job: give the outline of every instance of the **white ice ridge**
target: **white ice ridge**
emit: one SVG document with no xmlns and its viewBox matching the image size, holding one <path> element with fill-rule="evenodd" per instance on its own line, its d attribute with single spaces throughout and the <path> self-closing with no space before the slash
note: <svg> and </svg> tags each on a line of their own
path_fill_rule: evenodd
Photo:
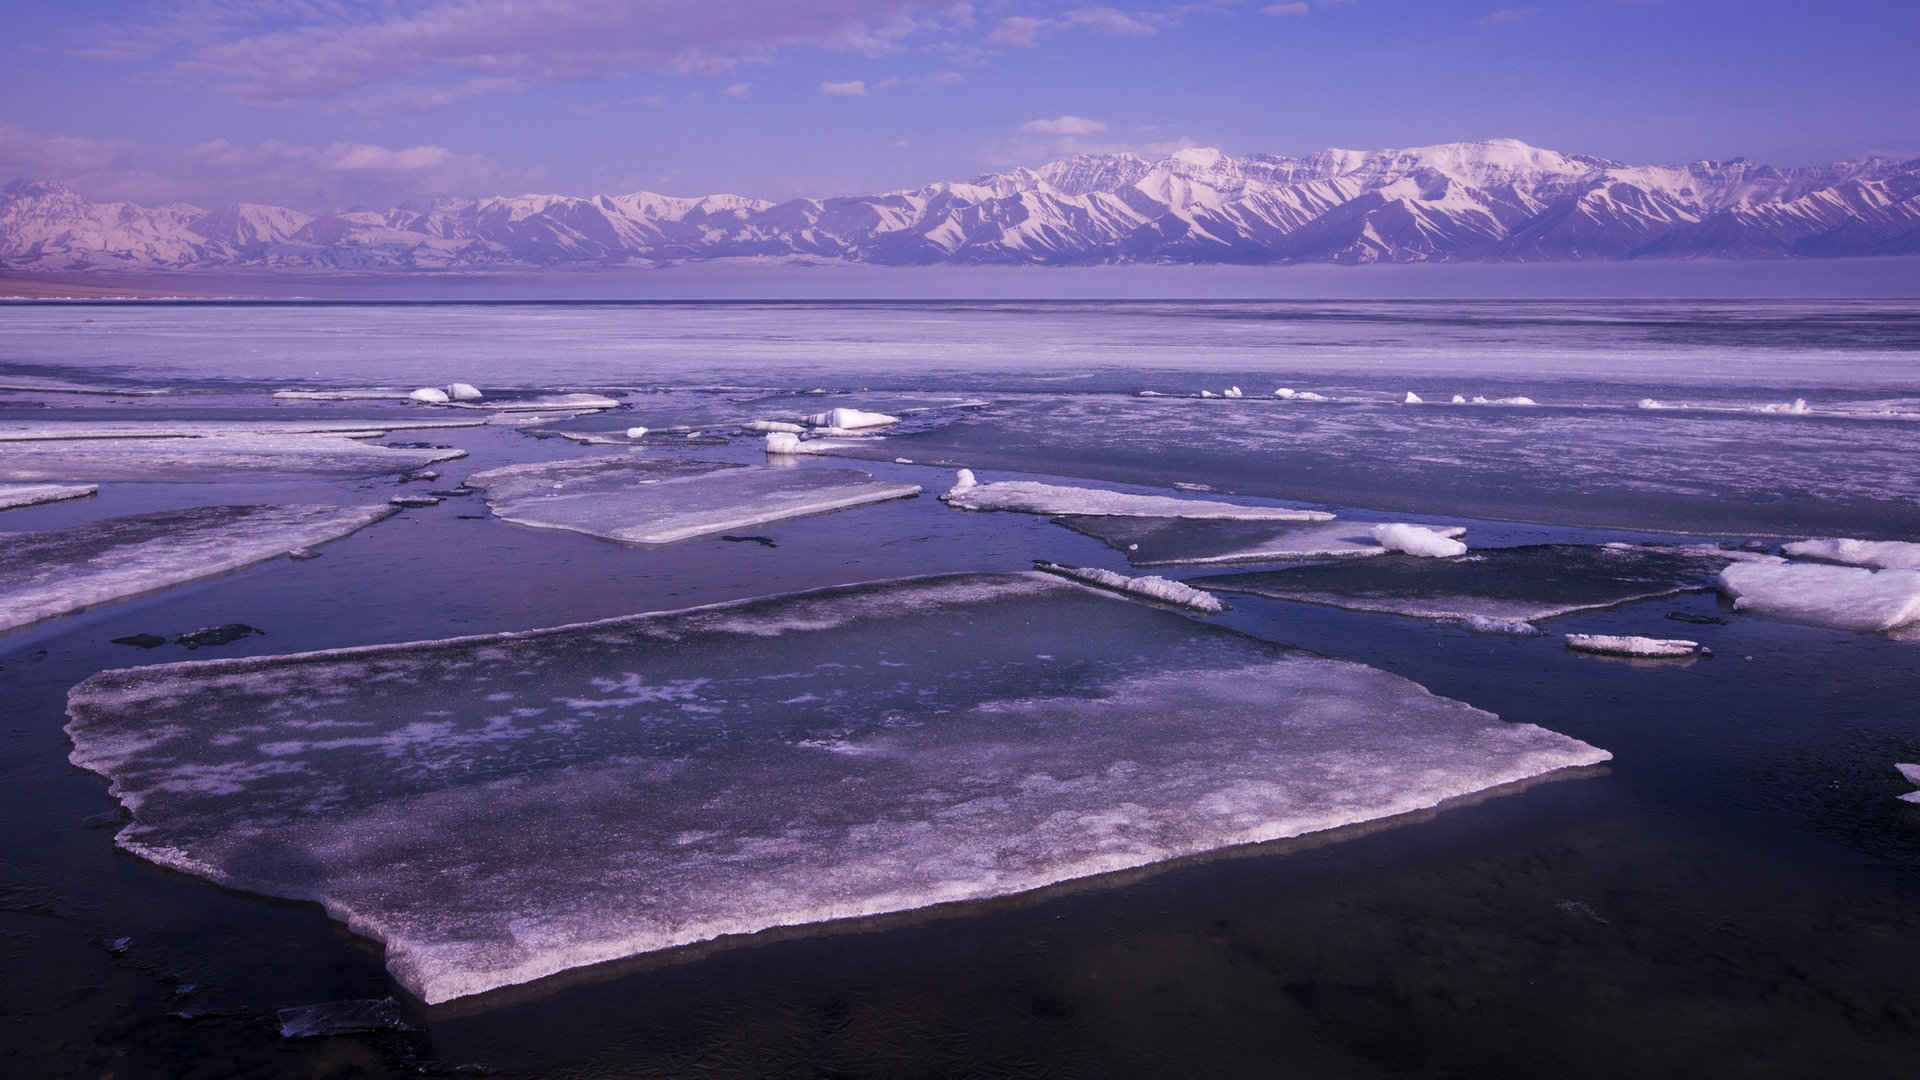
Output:
<svg viewBox="0 0 1920 1080">
<path fill-rule="evenodd" d="M 849 430 L 882 426 L 899 423 L 898 417 L 882 413 L 865 411 L 844 407 L 838 407 L 828 411 L 808 416 L 805 421 L 813 427 Z"/>
<path fill-rule="evenodd" d="M 1609 759 L 1607 752 L 1529 724 L 1513 724 L 1374 668 L 1287 651 L 1177 614 L 1038 575 L 967 575 L 853 587 L 549 630 L 281 657 L 176 664 L 96 674 L 69 694 L 71 762 L 103 774 L 132 818 L 115 839 L 125 851 L 235 888 L 313 902 L 382 944 L 394 978 L 431 1004 L 596 963 L 730 935 L 1004 896 L 1220 849 L 1430 810 L 1454 798 Z"/>
<path fill-rule="evenodd" d="M 542 394 L 528 397 L 500 398 L 481 400 L 455 400 L 448 403 L 450 407 L 501 412 L 526 412 L 548 410 L 592 411 L 617 408 L 621 402 L 604 395 L 580 392 Z"/>
<path fill-rule="evenodd" d="M 1132 577 L 1102 568 L 1072 566 L 1036 560 L 1037 569 L 1102 589 L 1152 600 L 1209 614 L 1217 614 L 1226 610 L 1226 605 L 1212 594 L 1177 581 L 1158 576 Z"/>
<path fill-rule="evenodd" d="M 1899 541 L 1873 541 L 1839 538 L 1819 538 L 1785 544 L 1782 550 L 1790 556 L 1878 569 L 1920 569 L 1920 543 Z"/>
<path fill-rule="evenodd" d="M 748 432 L 764 434 L 771 433 L 783 433 L 798 434 L 807 430 L 803 425 L 783 421 L 763 420 L 750 420 L 741 426 Z"/>
<path fill-rule="evenodd" d="M 987 483 L 958 483 L 940 498 L 951 506 L 975 511 L 1009 511 L 1053 515 L 1147 516 L 1154 517 L 1234 520 L 1331 521 L 1334 515 L 1325 512 L 1237 504 L 1215 501 L 1140 494 L 1051 484 L 1034 481 L 1003 481 Z M 972 480 L 972 472 L 964 470 L 966 480 Z"/>
<path fill-rule="evenodd" d="M 1273 396 L 1281 399 L 1314 402 L 1323 402 L 1329 400 L 1326 396 L 1310 391 L 1300 391 L 1287 387 L 1283 387 L 1273 390 Z"/>
<path fill-rule="evenodd" d="M 97 485 L 15 484 L 0 484 L 0 510 L 10 509 L 95 495 L 98 490 Z"/>
<path fill-rule="evenodd" d="M 1375 525 L 1369 532 L 1387 550 L 1423 557 L 1451 557 L 1466 554 L 1467 545 L 1454 537 L 1464 534 L 1464 529 L 1438 529 L 1403 523 Z"/>
<path fill-rule="evenodd" d="M 1412 391 L 1407 391 L 1403 400 L 1404 404 L 1419 404 L 1424 403 L 1422 398 Z"/>
<path fill-rule="evenodd" d="M 281 505 L 200 507 L 120 517 L 57 530 L 0 534 L 0 631 L 222 573 L 341 537 L 396 512 L 392 506 Z"/>
<path fill-rule="evenodd" d="M 829 454 L 835 451 L 854 447 L 854 443 L 832 439 L 803 439 L 794 433 L 774 432 L 766 435 L 764 442 L 765 453 L 771 456 L 783 456 L 807 454 Z"/>
<path fill-rule="evenodd" d="M 465 456 L 465 450 L 391 448 L 354 439 L 377 434 L 389 425 L 375 425 L 372 430 L 325 433 L 288 433 L 252 430 L 236 423 L 228 433 L 187 436 L 163 435 L 142 437 L 66 434 L 34 440 L 8 440 L 0 433 L 0 483 L 71 482 L 77 481 L 208 482 L 230 479 L 237 473 L 317 474 L 368 476 L 414 470 L 436 462 Z"/>
<path fill-rule="evenodd" d="M 882 482 L 859 470 L 839 468 L 797 469 L 737 466 L 721 463 L 652 459 L 617 454 L 504 467 L 471 475 L 465 483 L 480 489 L 497 517 L 517 524 L 569 530 L 628 543 L 659 544 L 916 495 L 919 486 Z"/>
<path fill-rule="evenodd" d="M 1575 651 L 1606 655 L 1642 658 L 1669 658 L 1701 655 L 1704 650 L 1699 642 L 1683 639 L 1665 639 L 1628 635 L 1606 635 L 1567 633 L 1565 637 L 1566 646 Z"/>
<path fill-rule="evenodd" d="M 1718 576 L 1719 588 L 1733 600 L 1735 608 L 1794 621 L 1846 630 L 1887 631 L 1920 621 L 1920 570 L 1902 569 L 1869 570 L 1864 568 L 1808 563 L 1738 562 L 1723 569 Z"/>
</svg>

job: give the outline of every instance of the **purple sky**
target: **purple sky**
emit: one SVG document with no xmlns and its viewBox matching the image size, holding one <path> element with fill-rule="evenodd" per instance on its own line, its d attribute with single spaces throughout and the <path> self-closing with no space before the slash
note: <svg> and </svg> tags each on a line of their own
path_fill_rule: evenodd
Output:
<svg viewBox="0 0 1920 1080">
<path fill-rule="evenodd" d="M 1509 136 L 1557 149 L 1639 162 L 1744 156 L 1788 166 L 1874 153 L 1920 154 L 1920 3 L 1893 0 L 1812 5 L 1799 0 L 1299 0 L 1098 6 L 1020 2 L 920 3 L 909 0 L 548 0 L 221 0 L 25 3 L 11 7 L 0 49 L 0 175 L 62 179 L 93 198 L 268 202 L 307 207 L 386 203 L 436 194 L 732 191 L 769 198 L 885 191 L 1098 149 L 1160 153 L 1186 144 L 1296 155 L 1329 146 L 1371 148 Z"/>
</svg>

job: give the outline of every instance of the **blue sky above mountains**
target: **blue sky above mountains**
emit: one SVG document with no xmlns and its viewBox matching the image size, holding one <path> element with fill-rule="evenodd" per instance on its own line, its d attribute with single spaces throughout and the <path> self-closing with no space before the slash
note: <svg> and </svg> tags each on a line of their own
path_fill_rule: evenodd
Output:
<svg viewBox="0 0 1920 1080">
<path fill-rule="evenodd" d="M 1875 152 L 1920 154 L 1919 4 L 1882 0 L 1815 6 L 1796 0 L 1304 0 L 1119 5 L 889 0 L 546 0 L 267 0 L 195 0 L 185 3 L 25 3 L 12 9 L 0 51 L 0 85 L 10 106 L 0 124 L 0 174 L 62 179 L 92 198 L 246 200 L 305 206 L 380 204 L 437 194 L 733 191 L 765 198 L 882 191 L 1091 151 L 1218 146 L 1232 153 L 1306 153 L 1328 146 L 1369 148 L 1512 136 L 1539 145 L 1637 162 L 1742 156 L 1792 166 Z"/>
</svg>

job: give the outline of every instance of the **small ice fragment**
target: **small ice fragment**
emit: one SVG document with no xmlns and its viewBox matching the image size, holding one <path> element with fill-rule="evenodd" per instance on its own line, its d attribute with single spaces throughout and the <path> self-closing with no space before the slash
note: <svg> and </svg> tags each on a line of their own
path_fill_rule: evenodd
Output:
<svg viewBox="0 0 1920 1080">
<path fill-rule="evenodd" d="M 133 939 L 128 936 L 123 936 L 112 939 L 104 944 L 107 951 L 115 955 L 119 955 L 125 953 L 131 945 Z"/>
<path fill-rule="evenodd" d="M 897 423 L 898 417 L 886 414 L 843 407 L 838 407 L 823 413 L 810 415 L 807 419 L 807 423 L 817 428 L 854 429 L 882 426 Z"/>
<path fill-rule="evenodd" d="M 1226 610 L 1226 605 L 1212 594 L 1173 580 L 1158 576 L 1131 577 L 1101 568 L 1069 566 L 1036 559 L 1035 568 L 1096 587 L 1170 604 L 1209 614 L 1217 614 Z"/>
<path fill-rule="evenodd" d="M 1606 655 L 1646 658 L 1684 657 L 1708 654 L 1699 642 L 1683 639 L 1661 639 L 1630 635 L 1600 635 L 1569 633 L 1565 635 L 1566 646 L 1575 651 Z"/>
<path fill-rule="evenodd" d="M 1301 391 L 1292 396 L 1294 400 L 1313 402 L 1324 402 L 1330 400 L 1324 395 L 1310 391 Z"/>
<path fill-rule="evenodd" d="M 980 511 L 1010 511 L 1051 515 L 1091 515 L 1232 520 L 1329 521 L 1334 516 L 1325 512 L 1131 493 L 1027 481 L 1002 481 L 984 484 L 958 485 L 940 497 L 948 504 L 961 509 Z"/>
<path fill-rule="evenodd" d="M 0 510 L 9 509 L 95 495 L 98 490 L 97 485 L 22 484 L 10 485 L 0 484 Z"/>
<path fill-rule="evenodd" d="M 1895 767 L 1909 783 L 1920 786 L 1920 765 L 1905 763 L 1896 763 Z"/>
<path fill-rule="evenodd" d="M 1223 397 L 1236 399 L 1244 397 L 1240 387 L 1236 385 L 1227 387 L 1224 393 Z"/>
<path fill-rule="evenodd" d="M 1412 391 L 1407 391 L 1403 400 L 1403 404 L 1418 404 L 1423 403 L 1423 399 Z"/>
<path fill-rule="evenodd" d="M 625 437 L 629 439 L 639 439 L 645 436 L 648 432 L 648 428 L 641 426 L 635 426 L 625 429 Z"/>
<path fill-rule="evenodd" d="M 458 401 L 475 401 L 482 400 L 483 394 L 473 385 L 462 382 L 456 382 L 446 386 L 446 393 L 451 400 Z"/>
<path fill-rule="evenodd" d="M 401 495 L 393 497 L 388 500 L 391 505 L 404 508 L 424 508 L 438 505 L 442 500 L 438 497 L 427 495 Z"/>
<path fill-rule="evenodd" d="M 1273 396 L 1283 399 L 1290 399 L 1296 396 L 1296 391 L 1289 387 L 1280 387 L 1273 390 Z"/>
<path fill-rule="evenodd" d="M 777 455 L 794 454 L 802 452 L 800 448 L 801 442 L 797 435 L 785 432 L 774 432 L 766 435 L 765 440 L 765 452 L 770 455 Z"/>
<path fill-rule="evenodd" d="M 902 457 L 897 457 L 892 461 L 897 464 L 911 465 L 915 463 L 913 459 Z"/>
<path fill-rule="evenodd" d="M 296 561 L 310 560 L 319 557 L 320 552 L 308 547 L 299 547 L 288 550 L 287 554 L 290 559 Z"/>
<path fill-rule="evenodd" d="M 436 470 L 417 470 L 406 474 L 401 478 L 401 482 L 420 482 L 437 480 L 440 475 Z"/>
<path fill-rule="evenodd" d="M 1897 541 L 1873 541 L 1839 538 L 1818 538 L 1784 544 L 1783 551 L 1789 556 L 1877 569 L 1920 569 L 1920 543 Z"/>
<path fill-rule="evenodd" d="M 1477 633 L 1500 634 L 1516 636 L 1536 636 L 1544 633 L 1538 627 L 1523 619 L 1505 618 L 1475 614 L 1468 614 L 1460 621 L 1469 629 Z"/>
<path fill-rule="evenodd" d="M 1466 404 L 1467 400 L 1462 394 L 1453 394 L 1450 400 L 1452 404 Z"/>
<path fill-rule="evenodd" d="M 244 623 L 231 623 L 217 626 L 204 627 L 177 635 L 173 641 L 191 650 L 202 647 L 223 645 L 255 635 L 264 635 L 264 631 Z"/>
<path fill-rule="evenodd" d="M 971 469 L 962 468 L 957 471 L 955 484 L 948 494 L 973 488 L 977 486 L 977 480 Z"/>
<path fill-rule="evenodd" d="M 763 434 L 780 432 L 797 434 L 807 430 L 801 425 L 783 421 L 763 420 L 752 420 L 742 425 L 743 429 L 750 432 Z"/>
<path fill-rule="evenodd" d="M 1653 398 L 1647 397 L 1639 400 L 1637 407 L 1642 410 L 1661 410 L 1671 408 L 1668 404 Z"/>
<path fill-rule="evenodd" d="M 1206 398 L 1210 399 L 1218 396 L 1211 391 L 1202 389 L 1199 393 L 1198 396 L 1202 398 Z"/>
<path fill-rule="evenodd" d="M 423 387 L 413 391 L 408 395 L 410 400 L 420 403 L 431 404 L 447 404 L 451 399 L 445 390 L 432 387 Z"/>
<path fill-rule="evenodd" d="M 1492 404 L 1514 406 L 1533 406 L 1538 404 L 1535 400 L 1525 396 L 1511 396 L 1493 400 Z"/>
<path fill-rule="evenodd" d="M 1369 532 L 1386 549 L 1422 557 L 1451 557 L 1465 554 L 1467 547 L 1464 543 L 1428 527 L 1402 523 L 1375 525 Z"/>
<path fill-rule="evenodd" d="M 1159 392 L 1150 389 L 1146 390 L 1141 390 L 1136 392 L 1136 396 L 1141 397 L 1157 397 L 1162 396 Z"/>
</svg>

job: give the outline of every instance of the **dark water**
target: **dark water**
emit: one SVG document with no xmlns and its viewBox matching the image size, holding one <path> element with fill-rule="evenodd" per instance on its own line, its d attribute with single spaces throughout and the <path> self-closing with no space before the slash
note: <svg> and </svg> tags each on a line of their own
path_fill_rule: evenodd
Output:
<svg viewBox="0 0 1920 1080">
<path fill-rule="evenodd" d="M 395 992 L 376 952 L 312 908 L 224 890 L 114 851 L 120 815 L 101 778 L 66 764 L 65 691 L 99 669 L 189 658 L 179 645 L 143 651 L 110 640 L 242 621 L 266 632 L 192 655 L 243 656 L 518 629 L 842 583 L 944 571 L 1023 569 L 1033 558 L 1124 569 L 1122 553 L 1034 516 L 959 513 L 927 497 L 754 528 L 778 546 L 707 539 L 644 550 L 487 520 L 471 497 L 411 511 L 322 548 L 317 560 L 276 561 L 0 636 L 0 816 L 10 842 L 0 856 L 1 1031 L 18 1075 L 317 1076 L 442 1074 L 473 1065 L 511 1076 L 1130 1075 L 1341 1076 L 1910 1075 L 1920 1044 L 1914 992 L 1920 965 L 1920 819 L 1891 763 L 1920 759 L 1920 666 L 1915 644 L 1741 616 L 1698 593 L 1550 621 L 1545 638 L 1491 637 L 1424 621 L 1239 595 L 1221 623 L 1260 638 L 1381 667 L 1512 720 L 1540 724 L 1613 751 L 1608 768 L 1327 843 L 1201 863 L 989 908 L 749 942 L 459 1007 L 401 1009 L 419 1030 L 292 1041 L 278 1035 L 278 1009 Z M 1908 308 L 1881 304 L 1866 318 L 1847 305 L 1751 311 L 1721 335 L 1686 330 L 1700 308 L 1648 321 L 1636 312 L 1515 310 L 1484 326 L 1342 310 L 1310 322 L 1318 339 L 1358 334 L 1364 346 L 1233 344 L 1260 325 L 1197 313 L 1069 315 L 1020 308 L 972 321 L 943 310 L 668 313 L 636 337 L 629 312 L 463 312 L 435 343 L 406 335 L 410 313 L 376 309 L 172 313 L 153 308 L 1 312 L 0 375 L 174 383 L 200 390 L 147 401 L 5 391 L 0 423 L 62 415 L 373 416 L 403 407 L 350 402 L 274 405 L 259 391 L 297 381 L 346 386 L 474 375 L 515 385 L 751 383 L 752 393 L 673 390 L 591 423 L 710 425 L 815 384 L 991 396 L 994 406 L 930 421 L 860 466 L 938 491 L 951 473 L 890 459 L 1004 463 L 1026 475 L 1193 482 L 1315 503 L 1347 490 L 1293 482 L 1316 461 L 1347 460 L 1368 505 L 1464 522 L 1473 544 L 1634 540 L 1682 526 L 1719 540 L 1820 530 L 1914 540 L 1909 418 L 1860 416 L 1866 402 L 1920 398 Z M 375 501 L 402 489 L 392 479 L 236 478 L 231 483 L 111 483 L 94 499 L 5 512 L 0 528 L 31 531 L 166 507 L 271 501 Z M 495 465 L 594 452 L 571 442 L 484 428 L 390 436 L 466 447 L 436 486 Z M 1580 405 L 1404 415 L 1409 371 L 1444 354 L 1463 358 L 1434 378 Z M 1566 653 L 1560 631 L 1693 636 L 1716 655 L 1682 664 L 1614 661 Z M 1312 421 L 1273 403 L 1134 399 L 1140 387 L 1190 392 L 1281 380 L 1352 399 Z M 1144 321 L 1161 328 L 1150 355 L 1104 355 Z M 1632 407 L 1639 396 L 1687 397 L 1701 407 L 1679 418 Z M 1577 345 L 1604 318 L 1626 323 L 1607 349 Z M 1746 410 L 1799 395 L 1817 409 L 1804 417 Z M 758 460 L 755 444 L 701 448 L 716 460 Z M 126 315 L 110 346 L 77 335 Z M 1727 617 L 1725 625 L 1675 624 L 1668 611 Z M 1515 491 L 1500 492 L 1493 462 L 1514 462 Z M 1203 408 L 1248 419 L 1164 422 Z M 1570 357 L 1578 378 L 1545 370 L 1545 355 Z M 1605 370 L 1621 350 L 1639 358 L 1616 378 Z M 930 376 L 902 351 L 919 341 Z M 1643 426 L 1602 439 L 1609 421 Z"/>
</svg>

